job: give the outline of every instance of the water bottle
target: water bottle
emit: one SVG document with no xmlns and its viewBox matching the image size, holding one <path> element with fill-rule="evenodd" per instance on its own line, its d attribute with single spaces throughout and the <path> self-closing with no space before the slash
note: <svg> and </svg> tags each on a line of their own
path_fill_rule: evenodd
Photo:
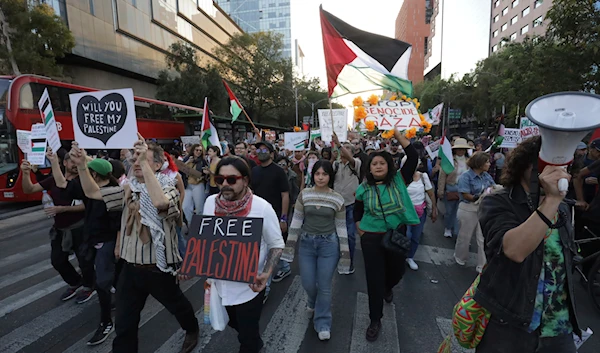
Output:
<svg viewBox="0 0 600 353">
<path fill-rule="evenodd" d="M 203 318 L 204 324 L 210 324 L 210 284 L 207 289 L 206 283 L 205 285 L 204 306 L 203 305 L 204 316 Z"/>
<path fill-rule="evenodd" d="M 51 197 L 47 192 L 46 190 L 43 190 L 42 203 L 44 208 L 54 207 L 54 205 L 53 201 Z M 53 217 L 55 216 L 48 216 L 48 218 Z"/>
</svg>

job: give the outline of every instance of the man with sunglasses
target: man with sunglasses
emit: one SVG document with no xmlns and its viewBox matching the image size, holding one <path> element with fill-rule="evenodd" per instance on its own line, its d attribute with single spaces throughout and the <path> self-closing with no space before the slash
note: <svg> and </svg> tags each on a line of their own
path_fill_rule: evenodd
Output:
<svg viewBox="0 0 600 353">
<path fill-rule="evenodd" d="M 252 179 L 251 188 L 256 195 L 261 197 L 271 204 L 279 219 L 280 228 L 286 239 L 287 237 L 288 211 L 290 205 L 288 180 L 286 175 L 282 168 L 273 163 L 274 155 L 274 148 L 272 144 L 266 141 L 256 143 L 258 158 L 261 164 L 252 169 Z M 288 276 L 291 272 L 289 265 L 286 261 L 280 270 L 276 274 L 274 280 L 277 282 Z M 269 281 L 265 294 L 265 301 L 267 300 L 270 290 L 270 283 Z"/>
<path fill-rule="evenodd" d="M 214 179 L 220 190 L 218 194 L 210 196 L 205 203 L 204 216 L 227 216 L 263 218 L 263 227 L 259 257 L 258 274 L 254 283 L 250 284 L 219 280 L 214 280 L 217 292 L 210 295 L 219 295 L 230 319 L 228 325 L 237 331 L 240 344 L 240 352 L 257 353 L 262 349 L 264 345 L 260 335 L 259 324 L 267 282 L 277 265 L 285 245 L 281 233 L 278 217 L 273 208 L 265 199 L 253 194 L 249 186 L 251 182 L 250 170 L 248 165 L 243 159 L 236 157 L 229 157 L 221 160 L 217 166 Z"/>
</svg>

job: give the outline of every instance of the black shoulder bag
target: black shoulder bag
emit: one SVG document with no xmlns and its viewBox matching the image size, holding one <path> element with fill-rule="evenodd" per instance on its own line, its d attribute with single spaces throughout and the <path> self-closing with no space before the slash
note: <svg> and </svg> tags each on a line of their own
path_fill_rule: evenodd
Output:
<svg viewBox="0 0 600 353">
<path fill-rule="evenodd" d="M 411 246 L 411 241 L 405 234 L 406 225 L 401 224 L 395 229 L 388 229 L 384 235 L 382 239 L 381 245 L 387 250 L 394 252 L 402 256 L 406 257 L 410 250 Z M 377 185 L 375 185 L 379 206 L 380 206 L 386 227 L 387 228 L 388 224 L 386 219 L 379 192 Z"/>
</svg>

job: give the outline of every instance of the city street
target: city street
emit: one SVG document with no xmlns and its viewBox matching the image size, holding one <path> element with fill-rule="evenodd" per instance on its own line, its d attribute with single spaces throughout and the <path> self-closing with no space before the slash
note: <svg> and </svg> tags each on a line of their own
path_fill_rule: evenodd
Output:
<svg viewBox="0 0 600 353">
<path fill-rule="evenodd" d="M 364 336 L 368 318 L 368 308 L 365 277 L 361 251 L 357 250 L 356 273 L 349 276 L 335 275 L 333 293 L 333 324 L 331 341 L 323 343 L 319 341 L 305 310 L 306 303 L 305 294 L 301 286 L 297 261 L 292 265 L 292 274 L 281 282 L 272 284 L 271 295 L 263 310 L 261 325 L 267 352 L 304 353 L 364 353 L 435 353 L 440 343 L 449 331 L 452 308 L 475 277 L 474 252 L 466 267 L 461 267 L 452 262 L 453 241 L 442 237 L 442 221 L 432 224 L 428 222 L 416 259 L 420 267 L 416 272 L 409 270 L 400 285 L 395 289 L 394 304 L 386 304 L 381 335 L 376 343 L 368 343 Z M 60 302 L 59 297 L 66 286 L 50 264 L 48 233 L 51 221 L 38 211 L 0 222 L 0 352 L 95 352 L 110 352 L 113 333 L 104 344 L 90 348 L 86 346 L 87 340 L 96 329 L 99 319 L 97 296 L 81 306 L 73 301 Z M 142 314 L 139 334 L 140 352 L 179 352 L 184 335 L 173 316 L 150 297 Z M 581 324 L 598 332 L 581 348 L 580 353 L 597 353 L 600 349 L 600 313 L 594 309 L 583 288 L 578 285 L 576 289 Z M 200 343 L 194 352 L 228 353 L 237 351 L 238 344 L 234 331 L 229 328 L 222 332 L 213 332 L 209 326 L 202 325 Z M 195 279 L 180 284 L 197 311 L 197 315 L 202 321 L 203 279 Z M 457 347 L 455 352 L 465 352 Z"/>
</svg>

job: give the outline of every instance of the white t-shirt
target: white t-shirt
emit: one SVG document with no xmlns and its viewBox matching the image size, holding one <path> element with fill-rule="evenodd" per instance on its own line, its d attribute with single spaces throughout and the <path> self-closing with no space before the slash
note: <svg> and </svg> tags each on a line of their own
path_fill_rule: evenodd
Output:
<svg viewBox="0 0 600 353">
<path fill-rule="evenodd" d="M 417 206 L 423 204 L 425 201 L 425 194 L 426 190 L 431 190 L 433 187 L 427 174 L 425 173 L 421 173 L 421 180 L 416 181 L 412 181 L 407 188 L 408 193 L 413 205 Z"/>
<path fill-rule="evenodd" d="M 259 196 L 253 195 L 250 213 L 245 217 L 263 218 L 263 231 L 259 256 L 259 261 L 258 274 L 262 273 L 266 261 L 268 252 L 272 249 L 283 249 L 285 246 L 280 227 L 278 218 L 272 206 L 265 200 Z M 255 298 L 259 294 L 252 291 L 247 283 L 219 280 L 215 280 L 215 284 L 218 294 L 222 299 L 223 306 L 231 306 L 245 303 Z M 204 207 L 204 216 L 215 216 L 215 199 L 217 195 L 212 195 L 206 199 Z"/>
</svg>

